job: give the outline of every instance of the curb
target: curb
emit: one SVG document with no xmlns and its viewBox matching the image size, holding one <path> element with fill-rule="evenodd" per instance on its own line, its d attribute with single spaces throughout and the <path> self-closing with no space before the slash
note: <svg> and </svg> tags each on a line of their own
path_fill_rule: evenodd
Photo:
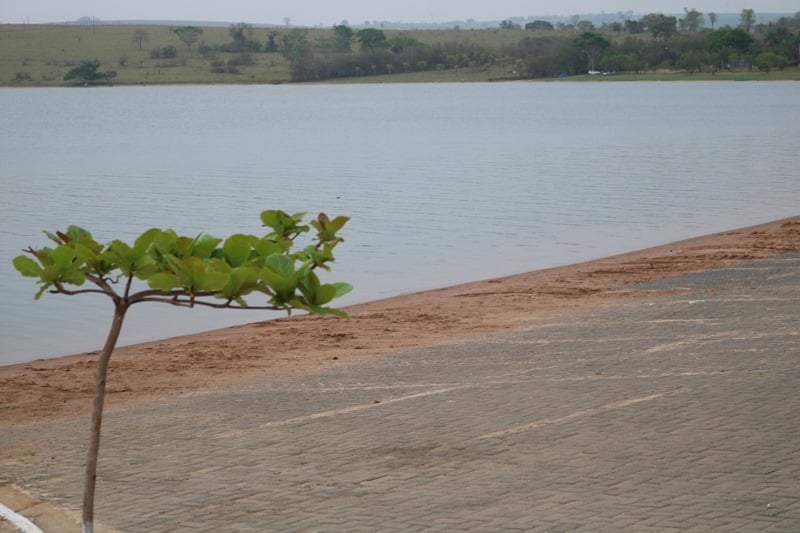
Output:
<svg viewBox="0 0 800 533">
<path fill-rule="evenodd" d="M 19 529 L 23 533 L 43 533 L 43 531 L 32 522 L 23 516 L 13 511 L 1 503 L 0 504 L 0 517 L 8 521 Z"/>
</svg>

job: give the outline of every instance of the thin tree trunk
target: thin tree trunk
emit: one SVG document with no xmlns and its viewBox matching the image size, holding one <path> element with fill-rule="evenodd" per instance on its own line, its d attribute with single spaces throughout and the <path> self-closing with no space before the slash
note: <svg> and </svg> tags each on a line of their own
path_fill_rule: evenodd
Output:
<svg viewBox="0 0 800 533">
<path fill-rule="evenodd" d="M 97 466 L 104 401 L 107 371 L 110 358 L 119 337 L 127 308 L 124 302 L 116 302 L 115 307 L 115 312 L 105 345 L 99 359 L 95 377 L 95 390 L 91 426 L 91 435 L 86 464 L 84 488 L 82 522 L 83 520 L 83 533 L 94 533 L 94 500 Z"/>
</svg>

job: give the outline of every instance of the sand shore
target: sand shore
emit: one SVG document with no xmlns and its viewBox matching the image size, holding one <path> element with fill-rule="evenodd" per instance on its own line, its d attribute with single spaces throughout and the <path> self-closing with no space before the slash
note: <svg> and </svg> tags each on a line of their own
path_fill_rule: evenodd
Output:
<svg viewBox="0 0 800 533">
<path fill-rule="evenodd" d="M 396 350 L 448 343 L 532 327 L 536 322 L 586 306 L 616 305 L 630 298 L 642 298 L 644 293 L 625 290 L 628 285 L 800 250 L 800 216 L 687 240 L 588 262 L 395 297 L 348 307 L 352 320 L 312 317 L 284 318 L 119 348 L 112 357 L 106 403 L 108 410 L 135 402 L 220 387 L 234 387 L 269 374 L 302 371 L 327 365 L 340 365 L 367 357 L 388 356 Z M 90 411 L 96 351 L 77 355 L 0 367 L 0 426 L 24 425 L 30 422 L 87 415 Z"/>
</svg>

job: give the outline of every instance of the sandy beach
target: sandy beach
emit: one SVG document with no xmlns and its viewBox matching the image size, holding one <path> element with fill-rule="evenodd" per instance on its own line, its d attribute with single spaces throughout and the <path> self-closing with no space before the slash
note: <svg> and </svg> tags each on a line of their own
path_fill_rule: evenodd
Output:
<svg viewBox="0 0 800 533">
<path fill-rule="evenodd" d="M 642 298 L 642 292 L 625 289 L 632 284 L 726 266 L 739 262 L 800 250 L 800 215 L 792 218 L 682 241 L 589 262 L 405 295 L 348 307 L 351 320 L 302 316 L 265 321 L 192 335 L 118 348 L 112 357 L 106 404 L 108 410 L 145 400 L 222 387 L 236 387 L 270 374 L 299 372 L 328 365 L 341 365 L 365 358 L 386 357 L 399 350 L 436 345 L 526 329 L 554 315 L 589 306 L 613 305 L 630 298 Z M 0 367 L 0 426 L 15 426 L 45 420 L 85 416 L 90 410 L 96 351 L 77 355 Z"/>
</svg>

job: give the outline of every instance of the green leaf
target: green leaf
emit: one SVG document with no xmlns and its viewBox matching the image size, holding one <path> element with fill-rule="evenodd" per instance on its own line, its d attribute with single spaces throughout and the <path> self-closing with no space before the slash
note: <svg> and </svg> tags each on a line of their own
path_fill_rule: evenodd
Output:
<svg viewBox="0 0 800 533">
<path fill-rule="evenodd" d="M 61 268 L 57 265 L 47 265 L 45 267 L 40 275 L 41 280 L 45 283 L 52 283 L 58 281 L 61 272 Z"/>
<path fill-rule="evenodd" d="M 78 226 L 70 225 L 67 229 L 67 234 L 72 242 L 77 242 L 85 238 L 92 239 L 91 233 L 84 229 Z"/>
<path fill-rule="evenodd" d="M 222 248 L 223 254 L 228 263 L 233 267 L 238 267 L 245 263 L 250 258 L 252 237 L 247 235 L 239 234 L 235 234 L 226 239 Z"/>
<path fill-rule="evenodd" d="M 25 277 L 40 277 L 43 270 L 37 262 L 27 256 L 21 255 L 13 258 L 13 264 L 17 271 Z"/>
<path fill-rule="evenodd" d="M 218 265 L 223 262 L 219 260 L 207 262 L 197 257 L 191 256 L 181 259 L 176 258 L 173 256 L 166 256 L 168 260 L 180 287 L 185 288 L 189 293 L 206 292 L 215 292 L 221 290 L 227 283 L 230 275 L 228 271 L 221 271 Z"/>
<path fill-rule="evenodd" d="M 330 284 L 325 284 L 320 286 L 318 290 L 315 298 L 313 302 L 316 305 L 323 305 L 329 302 L 335 298 L 337 294 L 337 291 L 336 287 Z"/>
<path fill-rule="evenodd" d="M 311 303 L 315 303 L 320 285 L 318 277 L 312 271 L 306 276 L 300 279 L 299 287 L 306 300 Z"/>
<path fill-rule="evenodd" d="M 177 265 L 176 274 L 183 279 L 183 286 L 191 292 L 199 290 L 198 286 L 202 284 L 204 279 L 206 266 L 202 260 L 191 256 L 181 260 L 175 260 L 175 264 Z"/>
<path fill-rule="evenodd" d="M 301 233 L 307 232 L 310 228 L 306 225 L 301 224 L 305 213 L 297 213 L 290 215 L 280 210 L 268 210 L 261 213 L 261 220 L 264 225 L 273 229 L 275 235 L 279 237 L 290 238 Z"/>
<path fill-rule="evenodd" d="M 176 240 L 176 244 L 175 253 L 178 257 L 185 258 L 191 256 L 193 248 L 194 239 L 186 236 L 179 236 Z"/>
<path fill-rule="evenodd" d="M 147 283 L 152 289 L 167 292 L 182 286 L 181 280 L 173 274 L 165 273 L 158 273 L 147 278 Z"/>
<path fill-rule="evenodd" d="M 43 232 L 48 238 L 54 242 L 59 245 L 64 244 L 64 243 L 63 239 L 59 236 L 48 231 L 44 230 Z"/>
<path fill-rule="evenodd" d="M 324 213 L 320 213 L 316 220 L 311 221 L 311 225 L 314 226 L 318 233 L 319 241 L 326 242 L 337 240 L 336 234 L 346 223 L 349 219 L 349 217 L 339 216 L 330 221 L 329 217 Z"/>
<path fill-rule="evenodd" d="M 82 242 L 77 242 L 74 246 L 75 253 L 75 257 L 82 263 L 87 262 L 91 262 L 97 260 L 99 256 L 97 252 Z"/>
<path fill-rule="evenodd" d="M 207 270 L 216 272 L 220 272 L 228 274 L 232 272 L 233 268 L 224 260 L 219 258 L 212 258 L 207 264 Z"/>
<path fill-rule="evenodd" d="M 62 271 L 59 276 L 59 282 L 72 284 L 74 285 L 81 286 L 85 281 L 85 275 L 77 268 L 70 268 Z"/>
<path fill-rule="evenodd" d="M 115 255 L 121 257 L 130 258 L 134 258 L 134 249 L 130 247 L 127 243 L 119 240 L 113 240 L 109 245 L 109 250 Z"/>
<path fill-rule="evenodd" d="M 191 252 L 193 256 L 203 258 L 209 258 L 218 245 L 222 240 L 207 234 L 201 234 L 194 240 Z"/>
<path fill-rule="evenodd" d="M 136 259 L 131 272 L 139 279 L 144 280 L 158 272 L 159 268 L 154 259 L 148 255 L 142 255 Z"/>
<path fill-rule="evenodd" d="M 344 282 L 336 282 L 332 284 L 336 289 L 336 298 L 340 297 L 352 291 L 354 285 Z"/>
<path fill-rule="evenodd" d="M 330 308 L 326 308 L 326 314 L 332 315 L 338 317 L 338 318 L 349 319 L 350 317 L 348 313 L 342 310 L 338 309 Z"/>
<path fill-rule="evenodd" d="M 162 233 L 162 230 L 158 228 L 151 228 L 140 235 L 135 241 L 133 247 L 137 254 L 145 252 L 150 246 L 156 238 L 158 236 Z"/>
<path fill-rule="evenodd" d="M 227 284 L 230 278 L 230 274 L 222 272 L 204 272 L 196 277 L 192 288 L 198 292 L 214 292 L 221 291 Z"/>
<path fill-rule="evenodd" d="M 158 235 L 155 235 L 151 245 L 161 254 L 166 254 L 175 253 L 177 240 L 177 235 L 173 229 L 159 231 Z"/>
<path fill-rule="evenodd" d="M 328 303 L 334 299 L 348 293 L 352 288 L 352 286 L 346 283 L 336 282 L 338 283 L 320 285 L 316 292 L 315 296 L 311 302 L 315 305 L 320 306 Z"/>
<path fill-rule="evenodd" d="M 267 239 L 254 239 L 251 241 L 251 245 L 258 255 L 265 258 L 273 254 L 279 254 L 287 250 L 287 245 L 283 245 Z M 291 247 L 291 241 L 287 244 Z"/>
<path fill-rule="evenodd" d="M 310 246 L 306 248 L 305 252 L 315 265 L 325 270 L 330 270 L 326 263 L 334 261 L 332 246 L 325 242 L 321 247 Z"/>
<path fill-rule="evenodd" d="M 278 254 L 274 254 L 266 258 L 266 266 L 285 277 L 289 277 L 295 274 L 294 261 L 285 255 Z"/>
<path fill-rule="evenodd" d="M 284 222 L 289 218 L 286 213 L 280 210 L 266 210 L 261 213 L 260 217 L 263 224 L 272 229 L 279 234 L 283 234 Z"/>
<path fill-rule="evenodd" d="M 328 223 L 327 229 L 331 234 L 333 237 L 350 219 L 350 217 L 342 216 L 338 216 Z"/>
<path fill-rule="evenodd" d="M 125 243 L 118 240 L 114 240 L 109 245 L 108 250 L 108 254 L 121 270 L 124 275 L 129 275 L 134 272 L 136 260 L 136 252 Z"/>
<path fill-rule="evenodd" d="M 248 294 L 254 290 L 258 282 L 259 275 L 259 271 L 253 267 L 243 266 L 234 269 L 230 272 L 230 276 L 226 285 L 221 291 L 221 296 L 227 299 L 236 299 L 241 296 Z"/>
<path fill-rule="evenodd" d="M 61 267 L 66 267 L 70 266 L 75 258 L 75 249 L 67 245 L 61 245 L 52 251 L 50 258 L 53 263 Z"/>
<path fill-rule="evenodd" d="M 181 259 L 175 256 L 170 254 L 171 255 L 164 255 L 162 259 L 163 259 L 166 269 L 176 274 L 188 274 L 189 269 L 187 264 Z"/>
<path fill-rule="evenodd" d="M 261 280 L 269 287 L 273 293 L 277 304 L 281 306 L 293 298 L 297 287 L 297 279 L 295 275 L 285 276 L 281 272 L 273 270 L 269 267 L 266 267 L 261 270 L 260 275 Z"/>
<path fill-rule="evenodd" d="M 44 292 L 48 290 L 52 285 L 52 283 L 44 283 L 36 293 L 34 296 L 34 300 L 39 300 Z"/>
</svg>

